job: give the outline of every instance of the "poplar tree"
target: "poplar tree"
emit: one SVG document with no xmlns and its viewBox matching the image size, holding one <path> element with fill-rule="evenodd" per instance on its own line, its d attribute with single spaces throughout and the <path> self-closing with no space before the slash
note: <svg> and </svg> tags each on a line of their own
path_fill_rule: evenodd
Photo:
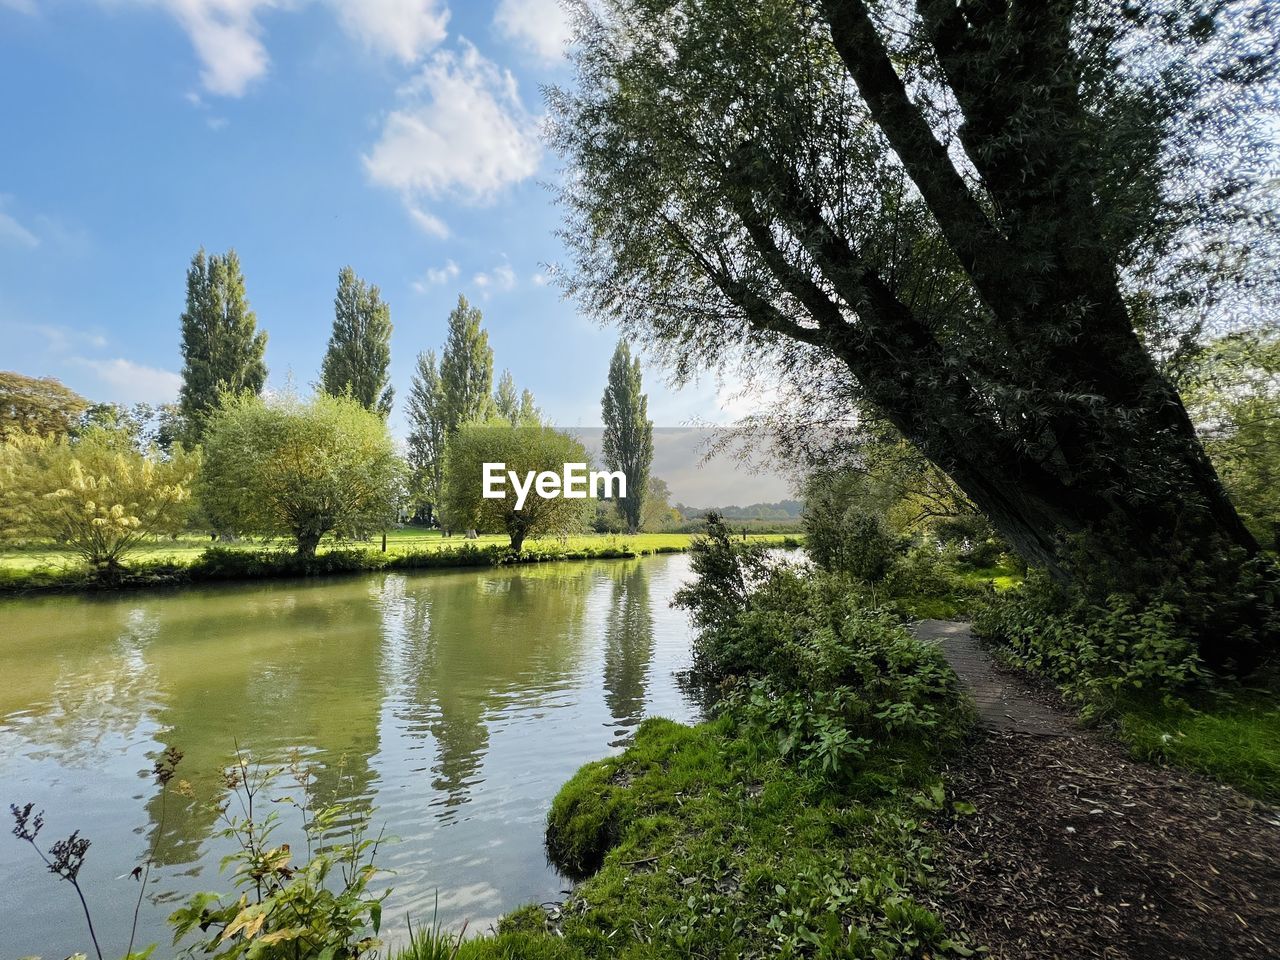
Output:
<svg viewBox="0 0 1280 960">
<path fill-rule="evenodd" d="M 431 522 L 441 494 L 444 452 L 447 435 L 444 414 L 444 395 L 436 354 L 432 349 L 418 355 L 408 398 L 407 415 L 410 430 L 408 438 L 408 461 L 412 472 L 410 480 L 412 495 L 417 506 L 417 511 L 427 523 Z"/>
<path fill-rule="evenodd" d="M 260 393 L 268 375 L 264 359 L 267 334 L 257 329 L 256 317 L 249 305 L 239 259 L 233 249 L 222 255 L 208 255 L 202 247 L 193 258 L 187 273 L 187 303 L 181 318 L 181 351 L 184 361 L 179 401 L 183 437 L 189 445 L 201 442 L 209 415 L 218 407 L 222 394 Z"/>
<path fill-rule="evenodd" d="M 604 424 L 603 455 L 609 470 L 621 470 L 627 478 L 626 496 L 617 501 L 618 511 L 631 533 L 636 533 L 641 524 L 653 454 L 652 422 L 647 418 L 647 395 L 642 392 L 642 376 L 639 358 L 631 358 L 629 347 L 625 341 L 620 341 L 611 360 L 606 388 L 602 400 L 602 411 Z"/>
<path fill-rule="evenodd" d="M 516 423 L 520 413 L 520 398 L 512 375 L 509 370 L 504 370 L 500 378 L 494 394 L 494 403 L 496 414 L 500 417 L 514 424 Z"/>
<path fill-rule="evenodd" d="M 449 315 L 447 336 L 440 363 L 443 415 L 446 433 L 451 435 L 463 422 L 489 419 L 493 409 L 493 352 L 488 342 L 487 332 L 482 329 L 482 313 L 460 295 L 457 306 Z"/>
<path fill-rule="evenodd" d="M 321 368 L 321 388 L 332 396 L 351 395 L 366 408 L 386 416 L 390 413 L 394 391 L 389 382 L 391 323 L 389 306 L 381 297 L 379 288 L 358 277 L 351 266 L 345 266 L 340 272 L 334 303 L 335 313 L 333 327 Z"/>
</svg>

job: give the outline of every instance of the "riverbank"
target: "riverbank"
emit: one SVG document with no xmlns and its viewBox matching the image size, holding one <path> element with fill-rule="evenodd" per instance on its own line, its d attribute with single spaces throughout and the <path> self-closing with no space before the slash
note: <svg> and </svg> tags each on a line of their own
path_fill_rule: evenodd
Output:
<svg viewBox="0 0 1280 960">
<path fill-rule="evenodd" d="M 724 544 L 683 600 L 704 627 L 695 644 L 695 673 L 716 683 L 717 720 L 692 728 L 649 720 L 623 755 L 589 764 L 561 789 L 547 818 L 547 853 L 567 876 L 583 878 L 564 905 L 520 909 L 503 920 L 494 935 L 461 946 L 459 960 L 651 958 L 678 956 L 950 957 L 975 955 L 1136 960 L 1155 954 L 1210 960 L 1227 944 L 1233 956 L 1268 958 L 1280 933 L 1280 911 L 1259 894 L 1280 882 L 1280 812 L 1270 805 L 1280 764 L 1275 693 L 1214 687 L 1214 697 L 1149 708 L 1112 704 L 1109 722 L 1085 724 L 1074 706 L 1017 668 L 998 663 L 962 623 L 922 623 L 906 636 L 901 603 L 870 611 L 855 585 L 817 572 L 803 578 L 775 572 L 735 599 L 736 572 Z M 1143 758 L 1197 770 L 1242 790 L 1144 762 Z"/>
<path fill-rule="evenodd" d="M 585 766 L 560 792 L 549 816 L 548 847 L 552 858 L 569 874 L 591 872 L 564 903 L 549 909 L 531 905 L 503 919 L 495 935 L 462 944 L 457 960 L 586 960 L 731 956 L 918 956 L 955 957 L 972 955 L 966 938 L 953 932 L 926 903 L 936 884 L 935 829 L 928 820 L 954 810 L 934 769 L 944 750 L 910 736 L 876 750 L 853 775 L 838 778 L 797 769 L 779 750 L 777 739 L 732 714 L 694 728 L 654 719 L 644 723 L 624 754 Z"/>
<path fill-rule="evenodd" d="M 91 592 L 223 582 L 249 581 L 400 570 L 479 567 L 561 561 L 623 559 L 688 551 L 695 537 L 691 534 L 586 535 L 558 540 L 528 541 L 519 553 L 510 550 L 506 537 L 488 536 L 469 541 L 459 536 L 445 538 L 436 531 L 396 531 L 388 535 L 386 552 L 378 544 L 354 545 L 349 540 L 324 543 L 313 558 L 300 558 L 287 548 L 248 544 L 219 545 L 191 538 L 177 542 L 156 542 L 138 551 L 132 561 L 109 579 L 101 576 L 67 552 L 46 545 L 0 553 L 0 595 L 21 595 L 48 592 Z M 804 537 L 790 534 L 746 534 L 746 542 L 786 548 L 800 547 Z"/>
<path fill-rule="evenodd" d="M 648 719 L 623 754 L 585 765 L 558 793 L 547 818 L 548 857 L 569 877 L 580 880 L 567 901 L 551 909 L 531 905 L 504 918 L 494 935 L 460 945 L 457 957 L 478 960 L 518 957 L 534 960 L 655 960 L 668 957 L 964 957 L 976 948 L 928 904 L 938 897 L 937 822 L 973 812 L 950 799 L 938 771 L 960 748 L 974 716 L 938 646 L 913 636 L 891 606 L 870 607 L 848 577 L 781 566 L 763 569 L 720 529 L 693 556 L 695 579 L 675 595 L 698 627 L 690 676 L 714 703 L 714 720 L 692 727 Z"/>
<path fill-rule="evenodd" d="M 1245 795 L 1269 798 L 1278 752 L 1255 717 L 1249 763 L 1220 779 L 1241 780 L 1240 768 L 1253 774 L 1241 793 L 1195 774 L 1135 760 L 1141 745 L 1116 743 L 1112 726 L 1084 726 L 1070 707 L 1021 671 L 993 662 L 958 623 L 940 644 L 978 710 L 974 726 L 958 720 L 931 742 L 911 737 L 869 755 L 848 780 L 803 774 L 777 737 L 763 736 L 732 700 L 718 720 L 694 728 L 649 720 L 624 754 L 586 766 L 560 790 L 548 819 L 548 852 L 566 874 L 585 877 L 566 902 L 551 909 L 531 905 L 504 918 L 495 935 L 461 945 L 457 959 L 648 960 L 669 956 L 996 957 L 1134 960 L 1154 955 L 1211 960 L 1225 948 L 1235 958 L 1269 958 L 1280 935 L 1280 909 L 1258 893 L 1280 884 L 1280 811 Z M 1230 703 L 1191 712 L 1202 730 L 1233 723 L 1241 733 L 1240 705 Z M 1174 767 L 1202 767 L 1197 753 L 1181 756 L 1174 745 L 1164 757 Z M 1255 695 L 1247 708 L 1276 717 L 1274 694 L 1265 708 Z M 916 630 L 930 642 L 942 634 Z"/>
</svg>

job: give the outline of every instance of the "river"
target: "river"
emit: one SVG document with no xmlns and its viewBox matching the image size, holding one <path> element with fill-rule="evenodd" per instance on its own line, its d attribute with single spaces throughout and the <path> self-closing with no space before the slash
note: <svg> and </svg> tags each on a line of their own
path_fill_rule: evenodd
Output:
<svg viewBox="0 0 1280 960">
<path fill-rule="evenodd" d="M 560 899 L 567 884 L 546 861 L 542 843 L 544 818 L 557 788 L 583 763 L 615 751 L 645 715 L 693 720 L 697 709 L 679 690 L 672 673 L 687 665 L 689 629 L 685 615 L 668 604 L 690 572 L 686 555 L 627 561 L 564 563 L 482 570 L 436 571 L 95 596 L 58 596 L 0 601 L 0 804 L 32 802 L 45 812 L 44 845 L 78 829 L 93 842 L 81 878 L 106 956 L 123 954 L 138 886 L 128 875 L 160 830 L 161 802 L 150 768 L 159 751 L 174 746 L 185 754 L 164 804 L 163 828 L 140 922 L 139 944 L 160 943 L 157 958 L 172 954 L 166 917 L 189 892 L 231 888 L 217 861 L 232 848 L 220 836 L 212 804 L 226 796 L 221 774 L 238 747 L 258 762 L 278 764 L 295 752 L 316 767 L 318 791 L 372 810 L 372 826 L 398 839 L 384 847 L 378 863 L 395 872 L 374 885 L 394 887 L 383 919 L 390 943 L 402 938 L 406 917 L 418 925 L 432 921 L 483 930 L 507 910 L 526 902 Z M 65 956 L 90 946 L 73 889 L 48 873 L 29 847 L 7 833 L 0 835 L 0 958 Z"/>
</svg>

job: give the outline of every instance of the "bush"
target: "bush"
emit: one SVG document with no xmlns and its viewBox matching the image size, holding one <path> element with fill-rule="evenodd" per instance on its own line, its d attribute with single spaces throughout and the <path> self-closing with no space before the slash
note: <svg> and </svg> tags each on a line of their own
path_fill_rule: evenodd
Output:
<svg viewBox="0 0 1280 960">
<path fill-rule="evenodd" d="M 756 580 L 768 570 L 763 549 L 746 541 L 734 540 L 731 532 L 719 515 L 713 512 L 707 516 L 704 535 L 694 540 L 690 548 L 692 555 L 691 566 L 696 578 L 675 593 L 673 605 L 689 610 L 695 628 L 701 629 L 731 622 L 746 606 L 748 596 Z"/>
<path fill-rule="evenodd" d="M 1091 603 L 1036 571 L 1016 590 L 987 599 L 975 617 L 974 628 L 981 637 L 1000 646 L 1012 660 L 1060 685 L 1068 694 L 1097 708 L 1107 706 L 1117 695 L 1139 691 L 1157 696 L 1182 694 L 1202 682 L 1205 676 L 1194 642 L 1180 621 L 1180 605 L 1167 600 L 1143 603 L 1131 595 L 1113 593 L 1103 604 Z"/>
<path fill-rule="evenodd" d="M 845 572 L 863 581 L 875 584 L 883 578 L 902 551 L 902 543 L 892 535 L 880 518 L 851 506 L 841 510 L 808 510 L 805 515 L 806 546 L 814 561 L 827 570 Z"/>
<path fill-rule="evenodd" d="M 847 574 L 768 564 L 763 559 L 720 537 L 714 528 L 695 557 L 700 577 L 679 593 L 676 601 L 692 610 L 697 631 L 690 679 L 704 687 L 719 687 L 724 696 L 718 708 L 775 739 L 778 751 L 806 772 L 826 776 L 844 775 L 856 767 L 874 744 L 926 735 L 942 742 L 955 733 L 958 701 L 953 675 L 936 646 L 917 641 L 888 609 L 870 607 L 871 588 Z"/>
</svg>

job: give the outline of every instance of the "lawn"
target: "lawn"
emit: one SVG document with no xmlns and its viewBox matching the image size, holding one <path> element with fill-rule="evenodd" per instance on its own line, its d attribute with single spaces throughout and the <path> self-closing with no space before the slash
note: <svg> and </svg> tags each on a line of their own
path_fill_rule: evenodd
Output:
<svg viewBox="0 0 1280 960">
<path fill-rule="evenodd" d="M 1249 687 L 1218 689 L 1190 703 L 1138 703 L 1123 705 L 1119 712 L 1118 732 L 1137 758 L 1155 762 L 1164 762 L 1198 772 L 1271 803 L 1280 802 L 1280 699 L 1272 676 Z"/>
<path fill-rule="evenodd" d="M 143 545 L 130 553 L 125 561 L 125 565 L 171 561 L 181 563 L 195 561 L 209 546 L 255 551 L 271 547 L 290 551 L 291 543 L 283 540 L 246 539 L 235 543 L 215 542 L 204 536 L 185 536 L 180 538 L 158 540 Z M 642 533 L 634 535 L 592 534 L 568 538 L 563 544 L 558 540 L 529 540 L 528 547 L 554 545 L 567 552 L 613 548 L 640 553 L 686 549 L 695 535 L 684 533 Z M 458 548 L 466 544 L 477 546 L 505 546 L 508 542 L 506 535 L 484 535 L 469 541 L 459 534 L 446 538 L 438 531 L 419 528 L 405 528 L 387 531 L 387 551 L 390 555 Z M 79 567 L 81 562 L 74 554 L 51 543 L 10 548 L 0 551 L 0 569 L 16 572 L 48 568 Z M 336 549 L 378 549 L 381 544 L 380 535 L 365 542 L 326 538 L 318 549 L 321 554 Z M 780 543 L 792 534 L 750 534 L 749 541 L 760 543 Z"/>
</svg>

